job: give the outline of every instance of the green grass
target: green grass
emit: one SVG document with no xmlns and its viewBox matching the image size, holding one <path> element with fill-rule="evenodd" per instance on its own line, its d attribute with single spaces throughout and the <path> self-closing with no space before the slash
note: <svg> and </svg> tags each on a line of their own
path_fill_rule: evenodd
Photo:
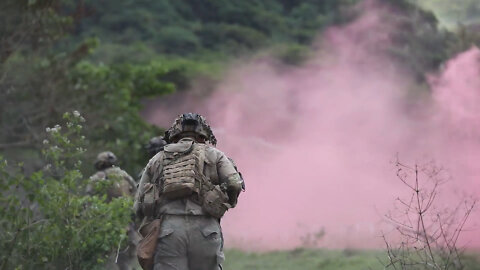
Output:
<svg viewBox="0 0 480 270">
<path fill-rule="evenodd" d="M 385 261 L 386 257 L 385 253 L 381 251 L 371 251 L 353 250 L 347 249 L 342 251 L 336 250 L 314 249 L 297 249 L 289 251 L 278 251 L 261 253 L 245 252 L 237 250 L 226 250 L 226 260 L 223 265 L 226 270 L 309 270 L 380 270 L 385 269 L 379 260 Z M 465 266 L 464 270 L 480 270 L 480 262 L 471 256 L 463 260 Z"/>
<path fill-rule="evenodd" d="M 228 270 L 252 270 L 256 269 L 267 270 L 271 269 L 280 270 L 289 270 L 300 269 L 305 270 L 314 269 L 331 270 L 335 269 L 348 270 L 375 269 L 383 269 L 378 259 L 383 253 L 374 251 L 362 251 L 350 250 L 338 251 L 318 249 L 319 250 L 307 249 L 297 249 L 289 251 L 277 251 L 265 253 L 258 253 L 244 252 L 237 250 L 230 250 L 226 251 L 226 260 L 223 267 Z"/>
</svg>

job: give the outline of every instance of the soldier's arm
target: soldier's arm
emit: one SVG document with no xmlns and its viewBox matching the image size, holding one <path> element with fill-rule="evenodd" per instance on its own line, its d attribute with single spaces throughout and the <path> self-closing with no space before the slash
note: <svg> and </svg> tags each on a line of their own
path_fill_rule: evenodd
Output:
<svg viewBox="0 0 480 270">
<path fill-rule="evenodd" d="M 229 202 L 234 208 L 237 203 L 238 197 L 242 189 L 242 185 L 243 181 L 240 175 L 226 155 L 219 151 L 218 159 L 217 160 L 217 164 L 218 174 L 221 181 L 226 184 L 227 189 L 227 193 L 229 198 Z"/>
<path fill-rule="evenodd" d="M 242 190 L 245 191 L 245 182 L 243 178 L 242 174 L 238 169 L 236 165 L 236 164 L 232 158 L 228 157 L 228 158 L 231 162 L 233 165 L 235 169 L 238 173 L 240 177 L 242 184 Z"/>
<path fill-rule="evenodd" d="M 149 166 L 150 168 L 150 163 L 147 165 L 143 171 L 143 173 L 138 185 L 137 191 L 135 195 L 134 204 L 133 208 L 136 216 L 141 219 L 145 216 L 144 215 L 140 206 L 140 195 L 143 194 L 144 190 L 145 183 L 147 183 L 151 182 L 151 178 L 150 171 Z"/>
<path fill-rule="evenodd" d="M 130 184 L 131 188 L 132 194 L 136 194 L 137 186 L 136 182 L 135 181 L 129 174 L 125 172 L 125 176 L 124 176 L 128 183 Z"/>
<path fill-rule="evenodd" d="M 102 171 L 98 171 L 100 172 L 97 172 L 88 179 L 88 182 L 85 190 L 87 194 L 91 196 L 95 194 L 95 183 L 102 179 L 105 179 L 105 173 Z"/>
</svg>

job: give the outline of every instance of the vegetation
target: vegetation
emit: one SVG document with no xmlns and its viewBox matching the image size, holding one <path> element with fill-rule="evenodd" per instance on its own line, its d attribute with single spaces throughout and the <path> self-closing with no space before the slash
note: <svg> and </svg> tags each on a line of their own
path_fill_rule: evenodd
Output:
<svg viewBox="0 0 480 270">
<path fill-rule="evenodd" d="M 479 16 L 480 12 L 480 2 L 473 0 L 459 0 L 455 1 L 441 0 L 415 0 L 419 5 L 425 8 L 432 10 L 443 24 L 445 26 L 449 28 L 454 28 L 462 24 L 466 25 L 471 24 L 480 24 L 480 20 Z"/>
<path fill-rule="evenodd" d="M 217 77 L 223 62 L 234 57 L 253 54 L 262 49 L 273 48 L 273 54 L 287 64 L 298 65 L 308 58 L 311 42 L 325 27 L 350 21 L 357 14 L 349 9 L 359 2 L 354 0 L 316 0 L 300 1 L 292 0 L 204 1 L 184 1 L 162 0 L 157 1 L 31 0 L 4 0 L 0 5 L 0 113 L 0 151 L 11 159 L 24 162 L 26 169 L 30 171 L 41 166 L 38 161 L 42 130 L 58 122 L 65 111 L 79 110 L 87 120 L 85 136 L 91 145 L 90 149 L 114 151 L 121 158 L 121 166 L 135 176 L 147 160 L 142 148 L 149 138 L 160 133 L 160 129 L 146 124 L 139 115 L 142 100 L 189 88 L 193 78 L 200 76 Z M 407 70 L 423 81 L 425 73 L 436 69 L 453 54 L 467 48 L 480 39 L 469 31 L 458 34 L 439 29 L 434 15 L 405 0 L 389 1 L 395 9 L 395 15 L 388 19 L 398 23 L 401 30 L 393 35 L 394 42 L 387 52 L 401 61 Z M 87 152 L 84 161 L 91 159 L 96 153 Z M 83 170 L 91 174 L 92 169 L 84 165 Z"/>
<path fill-rule="evenodd" d="M 76 36 L 83 37 L 97 36 L 106 44 L 123 44 L 127 46 L 143 42 L 157 53 L 164 53 L 176 55 L 199 55 L 207 51 L 213 51 L 229 55 L 237 54 L 281 42 L 291 43 L 308 44 L 319 30 L 330 24 L 338 22 L 344 19 L 340 14 L 341 7 L 356 2 L 351 0 L 338 1 L 334 0 L 282 1 L 272 0 L 220 1 L 209 0 L 200 2 L 192 0 L 182 1 L 161 0 L 157 1 L 87 1 L 78 1 L 70 5 L 70 10 L 75 10 L 78 19 L 75 23 Z"/>
<path fill-rule="evenodd" d="M 127 237 L 126 229 L 130 220 L 131 198 L 116 198 L 108 202 L 106 196 L 89 196 L 85 194 L 87 182 L 79 169 L 81 165 L 81 157 L 86 150 L 82 147 L 85 139 L 81 132 L 83 127 L 84 118 L 77 112 L 64 114 L 65 125 L 47 128 L 48 138 L 44 142 L 45 146 L 43 151 L 46 167 L 27 176 L 20 171 L 14 170 L 16 166 L 9 166 L 6 159 L 1 158 L 0 169 L 1 182 L 0 219 L 0 250 L 0 269 L 98 269 L 106 260 L 109 255 L 115 252 L 115 247 L 121 247 Z"/>
<path fill-rule="evenodd" d="M 410 194 L 402 198 L 397 198 L 397 204 L 392 212 L 385 216 L 395 228 L 400 239 L 397 244 L 391 241 L 387 235 L 383 235 L 388 255 L 388 259 L 383 262 L 385 269 L 419 270 L 426 269 L 444 270 L 453 269 L 465 269 L 463 251 L 457 242 L 464 229 L 465 225 L 477 203 L 477 199 L 462 199 L 458 206 L 450 208 L 438 206 L 437 196 L 439 188 L 443 183 L 447 182 L 448 176 L 443 169 L 433 164 L 409 166 L 397 161 L 396 165 L 398 178 Z"/>
<path fill-rule="evenodd" d="M 1 0 L 0 5 L 0 153 L 1 157 L 0 176 L 0 230 L 0 249 L 5 252 L 0 253 L 0 269 L 32 269 L 44 264 L 48 268 L 91 269 L 102 265 L 106 257 L 115 250 L 125 237 L 124 228 L 129 219 L 129 200 L 118 199 L 108 203 L 101 197 L 86 197 L 83 192 L 86 176 L 91 175 L 93 157 L 101 150 L 111 150 L 119 157 L 121 167 L 136 176 L 147 161 L 143 146 L 152 137 L 161 133 L 161 128 L 150 125 L 141 118 L 142 101 L 177 91 L 188 91 L 194 78 L 205 75 L 215 81 L 225 62 L 238 57 L 249 57 L 263 50 L 271 50 L 273 55 L 288 65 L 298 65 L 310 56 L 312 42 L 326 27 L 350 22 L 358 14 L 350 10 L 359 0 L 247 0 L 241 1 L 211 0 L 199 1 L 155 0 L 118 1 L 112 0 Z M 458 14 L 465 26 L 456 31 L 439 28 L 436 15 L 420 8 L 415 1 L 389 0 L 396 12 L 388 19 L 397 22 L 401 30 L 393 34 L 393 45 L 385 51 L 397 59 L 422 82 L 425 72 L 433 71 L 454 54 L 480 42 L 480 36 L 473 24 L 478 21 L 480 12 L 474 0 L 463 0 L 466 8 L 455 12 L 449 1 L 424 0 L 424 7 L 434 7 L 435 14 Z M 239 260 L 228 260 L 227 269 L 275 268 L 280 269 L 331 267 L 349 269 L 351 263 L 368 266 L 374 261 L 372 253 L 349 255 L 338 252 L 298 250 L 257 255 L 232 250 L 229 255 Z M 347 257 L 340 265 L 334 258 Z M 63 122 L 61 126 L 44 130 Z"/>
<path fill-rule="evenodd" d="M 225 269 L 236 270 L 248 270 L 252 269 L 273 270 L 292 270 L 296 269 L 315 270 L 319 269 L 326 270 L 364 270 L 381 270 L 385 267 L 379 263 L 379 260 L 386 259 L 386 254 L 381 251 L 364 251 L 347 249 L 343 250 L 304 249 L 300 249 L 302 248 L 288 251 L 279 251 L 263 253 L 244 252 L 237 250 L 228 250 L 226 253 L 226 260 L 224 266 Z M 480 265 L 475 257 L 470 256 L 464 259 L 465 270 L 476 270 L 480 269 Z"/>
</svg>

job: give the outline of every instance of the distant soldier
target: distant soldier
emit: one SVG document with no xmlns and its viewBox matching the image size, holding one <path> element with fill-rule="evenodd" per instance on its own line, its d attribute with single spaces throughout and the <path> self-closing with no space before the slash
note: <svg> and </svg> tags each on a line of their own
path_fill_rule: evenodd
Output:
<svg viewBox="0 0 480 270">
<path fill-rule="evenodd" d="M 187 113 L 178 117 L 172 126 L 166 133 L 165 139 L 169 144 L 151 159 L 147 165 L 141 179 L 135 201 L 134 208 L 138 217 L 145 217 L 140 231 L 145 238 L 141 242 L 138 249 L 139 260 L 144 269 L 165 270 L 221 270 L 224 257 L 223 250 L 223 239 L 220 224 L 220 220 L 227 210 L 236 206 L 238 196 L 242 189 L 243 181 L 233 164 L 224 153 L 214 147 L 216 143 L 216 139 L 210 127 L 203 116 L 193 113 Z"/>
<path fill-rule="evenodd" d="M 90 181 L 87 187 L 87 193 L 91 195 L 101 195 L 105 193 L 107 194 L 107 201 L 111 201 L 112 199 L 122 197 L 133 197 L 136 191 L 136 184 L 132 177 L 126 172 L 115 166 L 117 160 L 116 156 L 111 152 L 107 151 L 99 153 L 94 165 L 97 170 L 95 174 L 90 177 Z M 118 269 L 123 270 L 132 269 L 132 265 L 136 265 L 135 254 L 138 237 L 134 229 L 133 223 L 128 226 L 128 245 L 126 249 L 119 251 L 118 260 L 115 262 Z M 116 256 L 117 255 L 112 255 L 112 261 Z"/>
<path fill-rule="evenodd" d="M 97 171 L 95 174 L 90 177 L 90 181 L 87 187 L 87 193 L 92 194 L 99 194 L 99 190 L 103 187 L 106 187 L 107 199 L 109 200 L 124 196 L 133 197 L 136 191 L 136 183 L 130 175 L 118 167 L 115 166 L 117 159 L 115 155 L 109 151 L 99 153 L 94 164 Z"/>
<path fill-rule="evenodd" d="M 162 136 L 159 136 L 151 138 L 145 148 L 146 148 L 149 158 L 151 158 L 164 149 L 164 147 L 167 143 L 164 139 L 164 137 Z"/>
<path fill-rule="evenodd" d="M 158 152 L 163 151 L 164 147 L 167 143 L 164 139 L 164 137 L 162 136 L 158 136 L 151 138 L 145 147 L 147 154 L 148 158 L 150 159 L 158 153 Z M 144 171 L 144 167 L 138 175 L 138 181 L 139 181 Z"/>
</svg>

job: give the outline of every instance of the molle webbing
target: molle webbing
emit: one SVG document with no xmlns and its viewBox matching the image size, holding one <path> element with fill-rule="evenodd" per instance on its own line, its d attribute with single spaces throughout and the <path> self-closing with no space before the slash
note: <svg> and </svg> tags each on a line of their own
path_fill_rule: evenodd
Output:
<svg viewBox="0 0 480 270">
<path fill-rule="evenodd" d="M 174 153 L 168 158 L 166 164 L 163 169 L 163 188 L 162 192 L 167 198 L 172 199 L 189 196 L 193 193 L 200 193 L 203 164 L 205 161 L 203 152 L 205 151 L 205 147 L 195 144 L 191 146 L 195 149 L 186 153 Z"/>
</svg>

